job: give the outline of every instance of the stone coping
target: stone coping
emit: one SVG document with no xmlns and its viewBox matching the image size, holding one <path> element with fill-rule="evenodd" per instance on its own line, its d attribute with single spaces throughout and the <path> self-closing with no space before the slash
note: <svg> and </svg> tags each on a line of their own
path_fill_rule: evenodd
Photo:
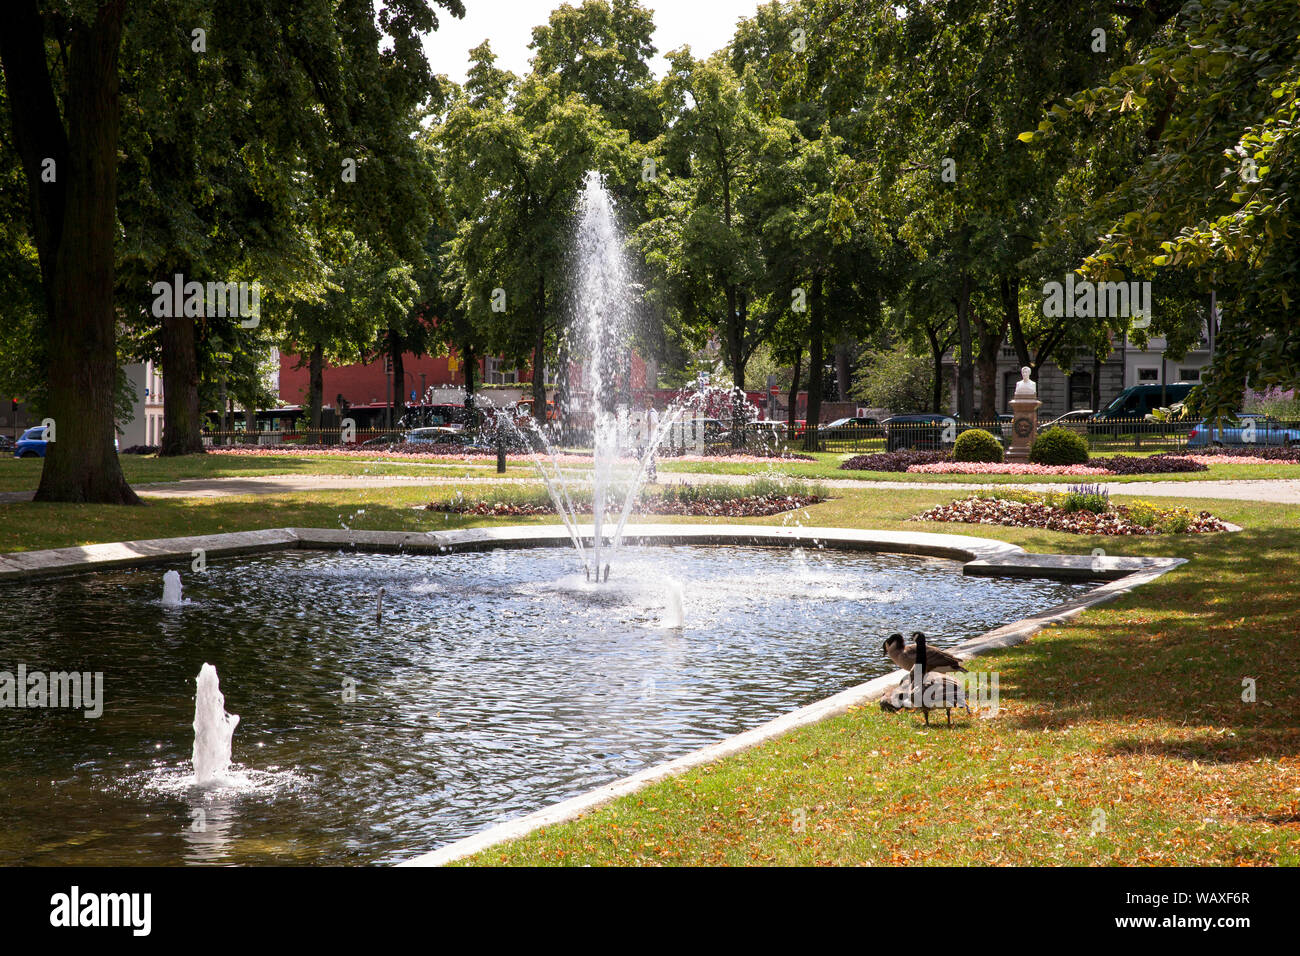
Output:
<svg viewBox="0 0 1300 956">
<path fill-rule="evenodd" d="M 403 532 L 305 528 L 285 528 L 257 531 L 107 543 L 55 549 L 0 554 L 0 579 L 45 577 L 192 559 L 196 550 L 204 550 L 207 559 L 297 548 L 316 549 L 350 548 L 363 551 L 427 553 L 533 547 L 568 546 L 571 536 L 562 524 L 459 529 L 439 532 Z M 837 549 L 925 555 L 963 561 L 992 561 L 1028 554 L 1018 546 L 995 540 L 951 534 L 848 529 L 699 524 L 638 524 L 625 527 L 624 543 L 716 544 L 782 546 L 829 546 Z M 590 524 L 577 527 L 587 543 L 594 532 Z"/>
<path fill-rule="evenodd" d="M 964 574 L 1103 580 L 1107 582 L 1075 599 L 972 638 L 952 648 L 959 657 L 969 657 L 1022 643 L 1041 628 L 1071 619 L 1089 607 L 1118 597 L 1186 562 L 1172 558 L 1037 554 L 1007 542 L 955 534 L 847 529 L 698 524 L 627 525 L 625 543 L 787 546 L 798 544 L 852 550 L 932 556 L 962 561 Z M 571 538 L 563 524 L 477 528 L 425 533 L 295 528 L 99 544 L 49 550 L 0 554 L 0 580 L 37 578 L 189 560 L 199 548 L 210 558 L 292 549 L 351 549 L 370 552 L 437 553 L 567 545 Z M 781 716 L 751 730 L 491 828 L 400 864 L 424 866 L 444 865 L 544 827 L 572 820 L 610 801 L 697 766 L 716 761 L 802 727 L 877 700 L 907 675 L 900 669 Z M 589 542 L 593 533 L 592 525 L 580 525 L 577 531 Z"/>
</svg>

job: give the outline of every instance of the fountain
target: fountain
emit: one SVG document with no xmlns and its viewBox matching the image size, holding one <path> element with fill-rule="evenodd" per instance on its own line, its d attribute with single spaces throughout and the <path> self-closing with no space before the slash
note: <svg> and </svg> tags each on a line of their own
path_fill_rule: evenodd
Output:
<svg viewBox="0 0 1300 956">
<path fill-rule="evenodd" d="M 667 629 L 681 629 L 684 624 L 683 591 L 681 584 L 670 579 L 667 583 L 665 598 L 665 606 L 660 622 L 660 626 Z"/>
<path fill-rule="evenodd" d="M 621 355 L 625 349 L 633 307 L 633 287 L 623 246 L 624 242 L 611 199 L 598 173 L 588 172 L 580 198 L 572 255 L 574 279 L 573 310 L 578 319 L 572 328 L 574 353 L 584 354 L 582 390 L 586 407 L 570 407 L 567 411 L 591 426 L 593 457 L 590 475 L 593 524 L 590 549 L 584 546 L 578 527 L 578 515 L 553 446 L 533 419 L 528 421 L 525 434 L 507 414 L 499 413 L 498 428 L 502 419 L 524 435 L 532 460 L 574 544 L 588 581 L 598 583 L 609 580 L 610 556 L 622 545 L 622 534 L 659 445 L 687 405 L 675 402 L 660 419 L 628 471 L 620 474 L 617 467 L 628 446 L 628 406 L 615 403 Z M 612 534 L 606 534 L 606 514 L 613 491 L 621 495 L 622 505 Z"/>
<path fill-rule="evenodd" d="M 163 593 L 161 602 L 164 607 L 171 608 L 180 607 L 183 603 L 181 578 L 178 572 L 174 570 L 168 570 L 163 577 Z"/>
<path fill-rule="evenodd" d="M 224 698 L 220 690 L 218 674 L 213 664 L 204 663 L 196 680 L 193 759 L 196 784 L 206 786 L 221 783 L 231 763 L 233 734 L 240 720 L 239 716 L 225 713 Z"/>
</svg>

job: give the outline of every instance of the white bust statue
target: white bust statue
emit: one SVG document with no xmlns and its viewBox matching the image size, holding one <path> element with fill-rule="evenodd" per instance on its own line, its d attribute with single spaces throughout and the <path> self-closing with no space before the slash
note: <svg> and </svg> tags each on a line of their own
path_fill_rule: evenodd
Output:
<svg viewBox="0 0 1300 956">
<path fill-rule="evenodd" d="M 1032 397 L 1036 398 L 1036 385 L 1030 378 L 1030 367 L 1021 367 L 1021 381 L 1017 383 L 1015 390 L 1015 397 Z"/>
</svg>

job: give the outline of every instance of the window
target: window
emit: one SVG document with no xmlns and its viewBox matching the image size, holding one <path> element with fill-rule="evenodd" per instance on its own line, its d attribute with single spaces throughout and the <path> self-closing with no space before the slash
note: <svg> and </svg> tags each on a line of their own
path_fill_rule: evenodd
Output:
<svg viewBox="0 0 1300 956">
<path fill-rule="evenodd" d="M 1147 368 L 1138 368 L 1138 381 L 1144 383 L 1158 383 L 1160 380 L 1160 371 L 1158 367 L 1151 367 Z"/>
<path fill-rule="evenodd" d="M 1079 371 L 1071 374 L 1069 378 L 1069 410 L 1084 409 L 1092 409 L 1092 373 L 1087 371 Z"/>
<path fill-rule="evenodd" d="M 517 384 L 518 380 L 517 370 L 502 371 L 501 360 L 497 358 L 485 358 L 484 380 L 489 384 Z"/>
<path fill-rule="evenodd" d="M 1179 368 L 1179 380 L 1186 382 L 1200 382 L 1201 368 Z"/>
</svg>

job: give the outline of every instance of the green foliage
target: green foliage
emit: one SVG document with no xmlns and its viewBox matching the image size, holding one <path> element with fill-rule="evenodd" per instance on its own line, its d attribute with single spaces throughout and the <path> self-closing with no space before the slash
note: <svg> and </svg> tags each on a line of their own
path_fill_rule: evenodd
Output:
<svg viewBox="0 0 1300 956">
<path fill-rule="evenodd" d="M 900 346 L 889 349 L 867 351 L 860 371 L 854 380 L 851 396 L 872 408 L 884 408 L 896 413 L 905 413 L 929 408 L 931 403 L 932 381 L 932 364 L 930 359 L 913 354 L 907 347 Z"/>
<path fill-rule="evenodd" d="M 1300 7 L 1292 0 L 1255 0 L 1247 4 L 1221 1 L 1172 5 L 1156 19 L 1171 21 L 1104 82 L 1064 100 L 1022 138 L 1037 145 L 1056 142 L 1082 128 L 1105 126 L 1132 129 L 1140 160 L 1131 175 L 1103 186 L 1080 218 L 1094 222 L 1101 238 L 1083 264 L 1090 278 L 1107 279 L 1132 271 L 1219 297 L 1223 313 L 1212 366 L 1188 401 L 1198 414 L 1212 416 L 1237 410 L 1243 384 L 1258 388 L 1300 384 L 1300 326 L 1294 319 L 1300 292 L 1295 170 L 1300 160 Z"/>
<path fill-rule="evenodd" d="M 989 432 L 981 429 L 970 429 L 958 435 L 953 447 L 952 457 L 954 461 L 999 463 L 1003 460 L 1003 448 L 1001 442 Z"/>
<path fill-rule="evenodd" d="M 1061 427 L 1053 427 L 1039 434 L 1031 446 L 1030 457 L 1031 462 L 1044 465 L 1071 465 L 1087 463 L 1088 458 L 1088 449 L 1086 440 L 1075 432 Z"/>
</svg>

